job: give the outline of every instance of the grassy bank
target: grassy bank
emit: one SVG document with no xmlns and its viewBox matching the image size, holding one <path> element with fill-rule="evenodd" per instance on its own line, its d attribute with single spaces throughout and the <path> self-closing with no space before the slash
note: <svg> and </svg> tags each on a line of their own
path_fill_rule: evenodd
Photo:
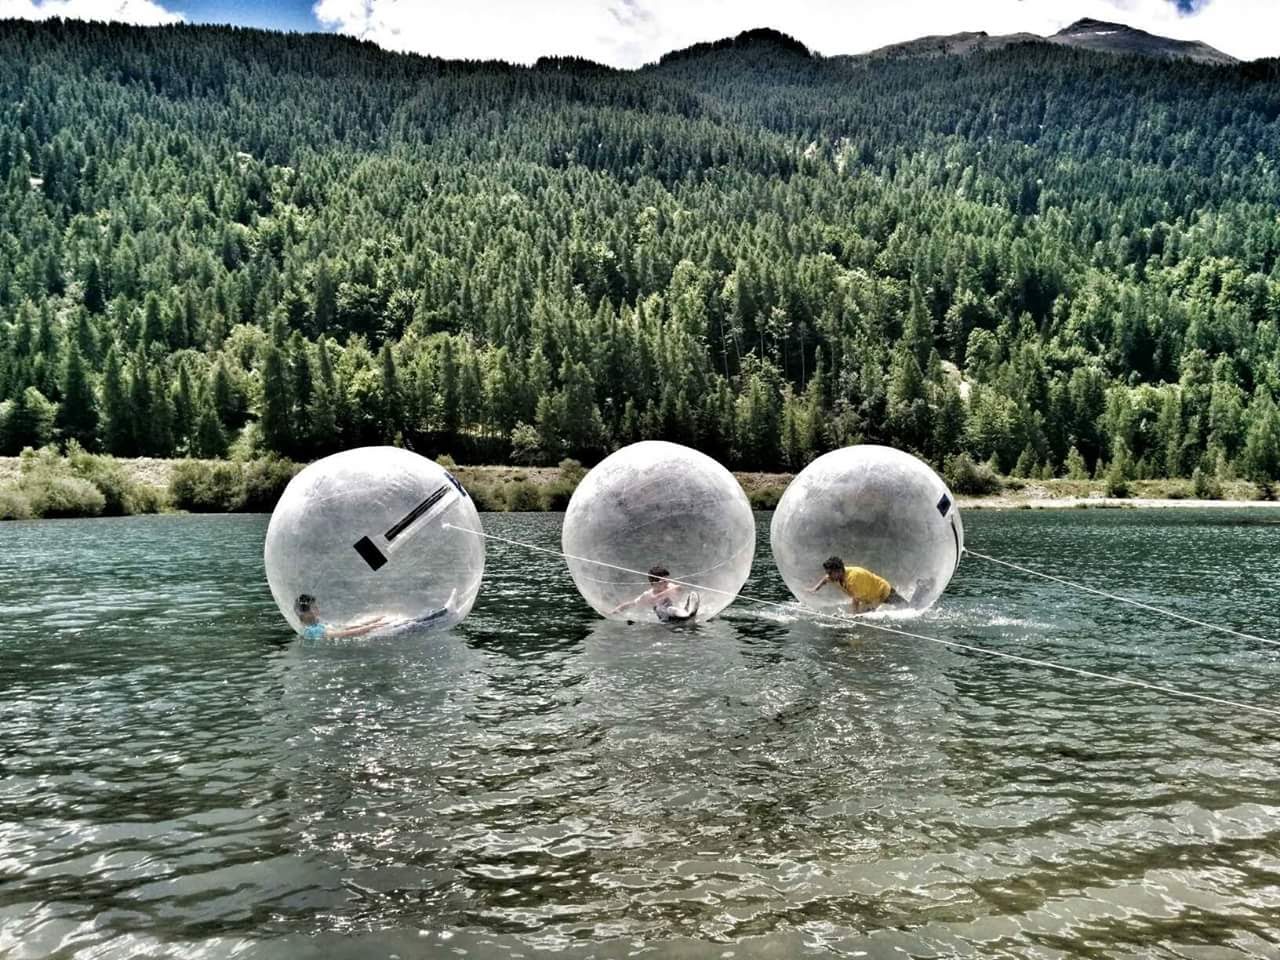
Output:
<svg viewBox="0 0 1280 960">
<path fill-rule="evenodd" d="M 25 450 L 20 457 L 0 458 L 0 520 L 136 515 L 172 511 L 211 512 L 270 511 L 300 465 L 277 459 L 233 461 L 161 460 L 151 458 L 121 459 L 88 453 L 73 444 L 64 455 L 52 448 Z"/>
<path fill-rule="evenodd" d="M 21 457 L 0 458 L 0 520 L 122 515 L 175 511 L 204 512 L 270 512 L 287 483 L 303 465 L 280 459 L 237 461 L 199 460 L 122 459 L 89 454 L 73 446 L 64 456 L 51 448 L 25 451 Z M 948 477 L 962 508 L 1023 508 L 1226 505 L 1274 503 L 1268 489 L 1247 481 L 1211 478 L 1139 480 L 1118 484 L 1113 480 L 1064 479 L 1036 480 L 959 473 Z M 481 511 L 532 511 L 563 510 L 586 469 L 575 461 L 564 461 L 557 467 L 467 466 L 442 458 L 471 494 Z M 791 474 L 741 472 L 735 474 L 755 509 L 772 509 L 790 481 Z"/>
</svg>

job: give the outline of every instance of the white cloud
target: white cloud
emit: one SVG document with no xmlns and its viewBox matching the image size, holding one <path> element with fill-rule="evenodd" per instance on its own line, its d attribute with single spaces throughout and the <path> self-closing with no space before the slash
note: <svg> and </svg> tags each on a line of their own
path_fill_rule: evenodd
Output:
<svg viewBox="0 0 1280 960">
<path fill-rule="evenodd" d="M 1242 59 L 1280 55 L 1280 3 L 1275 0 L 1200 0 L 1194 13 L 1181 14 L 1172 0 L 808 0 L 564 0 L 330 0 L 316 0 L 312 11 L 323 25 L 395 49 L 466 59 L 501 59 L 528 64 L 541 55 L 572 54 L 623 67 L 635 67 L 693 43 L 723 38 L 761 25 L 783 30 L 823 54 L 857 53 L 924 35 L 980 30 L 993 34 L 1023 32 L 1049 35 L 1083 16 L 1113 20 L 1179 39 L 1200 40 Z M 54 16 L 153 25 L 181 22 L 184 16 L 163 6 L 164 0 L 0 0 L 0 18 L 41 19 Z"/>
<path fill-rule="evenodd" d="M 58 17 L 83 20 L 114 21 L 146 26 L 154 26 L 182 22 L 185 18 L 180 14 L 169 10 L 152 0 L 0 0 L 0 19 L 23 19 L 36 20 Z"/>
<path fill-rule="evenodd" d="M 1083 16 L 1112 20 L 1178 39 L 1201 40 L 1242 59 L 1280 55 L 1280 4 L 1273 0 L 1210 0 L 1192 14 L 1181 14 L 1170 0 L 982 0 L 968 3 L 955 0 L 687 0 L 453 0 L 317 0 L 313 12 L 324 25 L 385 47 L 452 58 L 497 59 L 528 63 L 543 55 L 573 54 L 617 66 L 634 67 L 692 43 L 723 38 L 754 27 L 772 27 L 792 35 L 814 49 L 828 55 L 860 52 L 925 35 L 981 30 L 994 34 L 1021 32 L 1049 35 Z"/>
</svg>

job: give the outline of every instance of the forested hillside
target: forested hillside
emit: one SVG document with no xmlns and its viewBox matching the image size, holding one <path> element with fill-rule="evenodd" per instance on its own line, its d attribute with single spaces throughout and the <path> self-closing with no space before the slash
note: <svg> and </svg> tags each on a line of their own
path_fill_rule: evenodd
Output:
<svg viewBox="0 0 1280 960">
<path fill-rule="evenodd" d="M 636 73 L 565 59 L 523 68 L 396 55 L 346 39 L 188 26 L 161 29 L 8 21 L 0 33 L 0 453 L 59 440 L 126 456 L 275 451 L 305 460 L 351 445 L 393 441 L 471 461 L 589 459 L 640 437 L 690 443 L 736 467 L 797 467 L 826 449 L 860 440 L 892 443 L 941 461 L 960 451 L 1028 476 L 1109 469 L 1123 475 L 1280 475 L 1280 61 L 1218 67 L 1088 53 L 1040 43 L 941 59 L 821 58 L 767 31 L 680 52 Z"/>
</svg>

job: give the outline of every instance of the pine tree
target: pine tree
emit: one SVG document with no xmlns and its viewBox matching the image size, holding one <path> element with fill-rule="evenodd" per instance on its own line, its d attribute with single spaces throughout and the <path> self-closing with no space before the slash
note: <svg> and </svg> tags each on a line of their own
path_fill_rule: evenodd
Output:
<svg viewBox="0 0 1280 960">
<path fill-rule="evenodd" d="M 313 332 L 317 335 L 322 335 L 328 332 L 335 324 L 337 312 L 337 286 L 326 259 L 322 258 L 317 265 L 314 282 L 313 317 Z"/>
<path fill-rule="evenodd" d="M 1028 445 L 1021 452 L 1010 475 L 1015 477 L 1028 478 L 1034 477 L 1038 470 L 1038 466 L 1033 448 Z"/>
<path fill-rule="evenodd" d="M 896 352 L 889 384 L 886 428 L 891 438 L 899 445 L 919 451 L 923 449 L 930 436 L 930 419 L 926 396 L 924 378 L 916 356 L 909 348 L 908 342 L 904 340 Z"/>
<path fill-rule="evenodd" d="M 327 340 L 321 339 L 317 349 L 317 376 L 312 397 L 307 409 L 307 419 L 309 427 L 307 442 L 310 446 L 322 451 L 336 450 L 340 446 L 337 387 Z"/>
<path fill-rule="evenodd" d="M 14 398 L 3 424 L 4 436 L 0 438 L 0 446 L 10 455 L 18 454 L 25 447 L 40 448 L 52 442 L 56 435 L 55 427 L 58 413 L 57 405 L 49 400 L 35 387 L 28 387 Z"/>
<path fill-rule="evenodd" d="M 292 455 L 305 455 L 313 440 L 314 426 L 312 415 L 315 388 L 312 371 L 310 346 L 295 329 L 289 341 L 288 354 L 289 358 L 291 395 L 293 406 L 290 412 L 293 440 Z"/>
<path fill-rule="evenodd" d="M 492 357 L 484 390 L 487 405 L 492 412 L 494 424 L 501 433 L 510 433 L 519 421 L 522 413 L 521 400 L 524 389 L 522 373 L 509 348 L 504 346 L 496 351 Z"/>
<path fill-rule="evenodd" d="M 143 309 L 142 328 L 141 335 L 143 344 L 162 343 L 167 342 L 168 335 L 160 300 L 156 293 L 152 292 L 147 294 Z"/>
<path fill-rule="evenodd" d="M 227 447 L 227 439 L 223 426 L 219 420 L 212 397 L 207 390 L 201 397 L 195 431 L 191 444 L 191 451 L 195 456 L 205 458 L 219 458 L 226 455 Z"/>
<path fill-rule="evenodd" d="M 97 338 L 95 334 L 87 312 L 83 308 L 75 311 L 74 327 L 69 341 L 80 353 L 82 361 L 94 367 L 101 358 Z"/>
<path fill-rule="evenodd" d="M 175 414 L 171 386 L 163 368 L 157 366 L 152 368 L 150 372 L 151 383 L 149 392 L 152 398 L 152 413 L 149 423 L 147 448 L 150 455 L 158 457 L 172 457 L 175 446 Z"/>
<path fill-rule="evenodd" d="M 96 449 L 98 420 L 97 401 L 82 357 L 76 344 L 73 340 L 68 347 L 62 381 L 62 399 L 59 410 L 58 425 L 64 438 L 69 440 L 74 439 L 86 449 Z"/>
<path fill-rule="evenodd" d="M 178 376 L 172 399 L 174 425 L 173 430 L 175 445 L 190 449 L 196 432 L 198 419 L 194 391 L 187 363 L 179 364 Z"/>
<path fill-rule="evenodd" d="M 191 335 L 187 325 L 187 314 L 181 301 L 171 299 L 169 307 L 165 310 L 168 348 L 171 352 L 186 348 L 192 342 Z"/>
<path fill-rule="evenodd" d="M 464 425 L 471 427 L 486 423 L 485 396 L 483 386 L 483 379 L 477 351 L 469 346 L 465 351 L 460 365 L 459 396 L 460 417 Z"/>
<path fill-rule="evenodd" d="M 134 455 L 156 456 L 155 415 L 155 399 L 152 390 L 153 384 L 150 368 L 145 351 L 140 346 L 130 359 L 128 383 L 128 403 L 135 451 Z"/>
<path fill-rule="evenodd" d="M 262 399 L 259 418 L 263 441 L 269 449 L 281 453 L 286 453 L 291 449 L 293 442 L 290 423 L 291 393 L 281 351 L 273 344 L 266 349 L 262 371 Z"/>
<path fill-rule="evenodd" d="M 788 385 L 784 389 L 782 399 L 782 433 L 781 442 L 783 461 L 790 470 L 799 470 L 807 463 L 811 456 L 812 451 L 806 448 L 807 416 L 803 402 L 794 394 Z"/>
<path fill-rule="evenodd" d="M 958 387 L 948 380 L 943 386 L 939 408 L 934 418 L 931 442 L 931 457 L 936 462 L 943 462 L 945 458 L 961 451 L 965 437 L 967 412 Z"/>
<path fill-rule="evenodd" d="M 101 268 L 96 258 L 90 258 L 86 272 L 83 295 L 83 305 L 88 312 L 93 315 L 100 315 L 106 310 L 106 298 L 101 273 Z"/>
<path fill-rule="evenodd" d="M 132 456 L 136 452 L 133 408 L 130 404 L 118 348 L 114 342 L 109 348 L 105 360 L 102 387 L 102 412 L 101 425 L 102 445 L 106 452 L 120 456 Z"/>
<path fill-rule="evenodd" d="M 544 394 L 538 399 L 535 421 L 535 425 L 538 438 L 537 446 L 548 460 L 553 462 L 564 454 L 565 445 L 562 436 L 561 420 L 562 412 L 562 395 L 558 393 L 554 395 Z"/>
<path fill-rule="evenodd" d="M 457 435 L 461 426 L 460 383 L 460 373 L 453 338 L 446 336 L 441 343 L 436 380 L 438 386 L 441 423 L 442 430 L 447 433 Z"/>
<path fill-rule="evenodd" d="M 56 331 L 55 320 L 51 303 L 47 301 L 40 308 L 34 344 L 35 354 L 32 365 L 31 381 L 40 389 L 42 395 L 52 400 L 59 400 L 62 392 L 60 383 L 63 365 L 60 346 L 61 340 Z"/>
<path fill-rule="evenodd" d="M 1259 388 L 1248 410 L 1248 427 L 1242 459 L 1244 476 L 1257 483 L 1268 483 L 1280 478 L 1280 413 L 1266 388 Z"/>
<path fill-rule="evenodd" d="M 185 347 L 202 342 L 203 334 L 200 309 L 194 289 L 189 286 L 184 290 L 181 304 L 178 311 L 181 318 L 179 323 L 175 324 L 175 328 L 179 330 L 183 338 L 179 347 Z"/>
<path fill-rule="evenodd" d="M 570 455 L 580 459 L 596 455 L 603 449 L 606 439 L 605 429 L 595 398 L 595 386 L 589 370 L 583 361 L 570 364 L 567 360 L 561 376 L 563 387 L 557 404 L 560 433 Z"/>
<path fill-rule="evenodd" d="M 1067 456 L 1065 466 L 1065 474 L 1068 480 L 1089 480 L 1089 471 L 1083 457 L 1075 446 L 1071 446 Z"/>
<path fill-rule="evenodd" d="M 380 375 L 379 388 L 379 425 L 381 436 L 388 441 L 393 440 L 403 431 L 404 419 L 403 398 L 395 360 L 390 343 L 384 343 L 379 354 Z"/>
<path fill-rule="evenodd" d="M 224 358 L 220 358 L 210 374 L 210 394 L 219 422 L 227 426 L 232 426 L 238 423 L 241 411 L 241 398 L 237 389 L 233 383 Z"/>
<path fill-rule="evenodd" d="M 768 469 L 780 465 L 780 404 L 776 391 L 768 380 L 759 372 L 753 372 L 748 377 L 746 389 L 739 397 L 736 404 L 737 438 L 737 458 L 741 463 L 755 465 Z"/>
</svg>

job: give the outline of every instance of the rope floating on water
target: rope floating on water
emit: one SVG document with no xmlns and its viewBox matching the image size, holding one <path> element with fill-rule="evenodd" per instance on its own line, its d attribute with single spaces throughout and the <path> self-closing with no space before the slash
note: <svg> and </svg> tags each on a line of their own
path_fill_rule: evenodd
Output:
<svg viewBox="0 0 1280 960">
<path fill-rule="evenodd" d="M 1037 658 L 1004 652 L 981 646 L 929 636 L 837 613 L 814 610 L 804 610 L 809 614 L 826 619 L 980 654 L 1113 683 L 1141 688 L 1279 718 L 1280 710 L 1203 694 L 1177 687 L 1140 680 L 1122 675 L 1101 673 Z M 647 576 L 647 572 L 597 560 L 588 559 L 537 545 L 446 523 L 444 527 L 469 533 L 476 536 L 564 559 L 589 563 L 623 572 Z M 666 576 L 669 582 L 701 591 L 737 597 L 746 601 L 777 608 L 786 612 L 795 612 L 792 605 L 724 590 Z"/>
<path fill-rule="evenodd" d="M 974 551 L 965 548 L 965 554 L 993 563 L 1115 601 L 1131 605 L 1164 616 L 1182 621 L 1211 630 L 1231 635 L 1240 638 L 1280 646 L 1280 641 L 1270 639 L 1199 620 L 1166 609 L 1111 593 L 1058 577 Z"/>
</svg>

